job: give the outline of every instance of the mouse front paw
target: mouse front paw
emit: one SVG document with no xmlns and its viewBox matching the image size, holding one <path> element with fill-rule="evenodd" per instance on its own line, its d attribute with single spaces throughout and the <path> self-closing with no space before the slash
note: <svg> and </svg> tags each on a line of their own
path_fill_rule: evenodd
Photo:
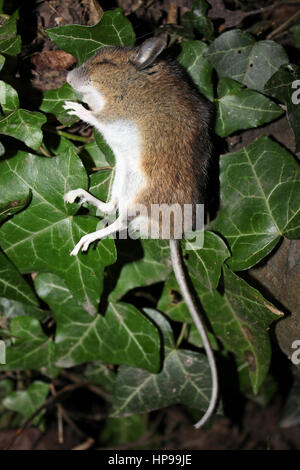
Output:
<svg viewBox="0 0 300 470">
<path fill-rule="evenodd" d="M 79 199 L 79 203 L 83 203 L 87 201 L 88 200 L 87 196 L 89 196 L 87 192 L 84 190 L 80 188 L 73 190 L 71 190 L 64 195 L 64 201 L 68 203 L 75 203 L 73 202 L 77 199 Z"/>
<path fill-rule="evenodd" d="M 72 256 L 77 256 L 80 250 L 84 251 L 83 252 L 87 251 L 90 244 L 100 238 L 99 237 L 97 233 L 98 232 L 94 232 L 86 235 L 82 237 L 78 243 L 76 245 L 70 254 Z"/>
<path fill-rule="evenodd" d="M 65 101 L 65 103 L 63 106 L 64 109 L 67 110 L 69 115 L 74 115 L 78 117 L 80 119 L 88 123 L 90 123 L 92 115 L 92 113 L 82 105 L 80 103 L 68 101 Z"/>
</svg>

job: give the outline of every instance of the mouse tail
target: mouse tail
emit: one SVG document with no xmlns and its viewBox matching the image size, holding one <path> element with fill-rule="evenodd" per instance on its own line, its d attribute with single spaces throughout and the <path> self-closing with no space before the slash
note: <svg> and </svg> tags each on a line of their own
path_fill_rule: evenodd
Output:
<svg viewBox="0 0 300 470">
<path fill-rule="evenodd" d="M 195 428 L 200 428 L 206 423 L 213 413 L 217 403 L 218 397 L 218 380 L 216 364 L 213 351 L 209 342 L 205 328 L 195 303 L 189 287 L 184 269 L 183 264 L 180 240 L 170 239 L 170 245 L 171 257 L 173 268 L 177 282 L 181 290 L 182 295 L 186 304 L 197 329 L 202 339 L 205 351 L 207 355 L 208 361 L 210 367 L 212 382 L 212 391 L 209 405 L 203 417 L 195 424 Z"/>
</svg>

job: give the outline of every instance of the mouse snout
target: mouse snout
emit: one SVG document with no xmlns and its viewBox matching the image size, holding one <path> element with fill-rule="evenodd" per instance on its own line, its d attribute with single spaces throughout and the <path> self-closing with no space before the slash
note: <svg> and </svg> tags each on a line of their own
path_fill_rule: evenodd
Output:
<svg viewBox="0 0 300 470">
<path fill-rule="evenodd" d="M 74 69 L 69 72 L 68 73 L 66 78 L 67 82 L 71 85 L 74 90 L 76 90 L 80 91 L 80 87 L 81 88 L 87 84 L 87 80 L 85 76 L 84 69 L 83 71 L 81 67 Z"/>
<path fill-rule="evenodd" d="M 72 86 L 72 76 L 73 70 L 69 72 L 68 73 L 66 77 L 66 81 Z"/>
</svg>

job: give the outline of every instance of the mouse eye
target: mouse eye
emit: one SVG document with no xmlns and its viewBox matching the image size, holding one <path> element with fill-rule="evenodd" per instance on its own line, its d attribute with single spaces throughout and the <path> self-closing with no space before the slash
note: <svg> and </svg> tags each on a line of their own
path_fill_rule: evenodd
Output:
<svg viewBox="0 0 300 470">
<path fill-rule="evenodd" d="M 96 62 L 95 65 L 109 64 L 110 65 L 118 67 L 116 66 L 118 65 L 108 59 L 103 59 L 103 60 Z"/>
</svg>

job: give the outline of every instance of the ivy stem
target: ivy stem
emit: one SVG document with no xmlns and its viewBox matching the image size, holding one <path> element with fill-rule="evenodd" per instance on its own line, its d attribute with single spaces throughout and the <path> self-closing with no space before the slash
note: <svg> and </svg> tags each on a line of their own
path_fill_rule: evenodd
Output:
<svg viewBox="0 0 300 470">
<path fill-rule="evenodd" d="M 186 334 L 187 326 L 188 326 L 187 323 L 183 323 L 181 330 L 181 331 L 177 340 L 176 345 L 176 349 L 178 349 L 180 345 L 184 338 L 185 332 Z"/>
<path fill-rule="evenodd" d="M 45 126 L 44 129 L 49 132 L 53 134 L 57 134 L 63 137 L 65 137 L 71 140 L 77 141 L 79 142 L 88 143 L 90 140 L 90 138 L 76 135 L 63 131 L 58 130 L 50 127 L 49 126 Z"/>
</svg>

